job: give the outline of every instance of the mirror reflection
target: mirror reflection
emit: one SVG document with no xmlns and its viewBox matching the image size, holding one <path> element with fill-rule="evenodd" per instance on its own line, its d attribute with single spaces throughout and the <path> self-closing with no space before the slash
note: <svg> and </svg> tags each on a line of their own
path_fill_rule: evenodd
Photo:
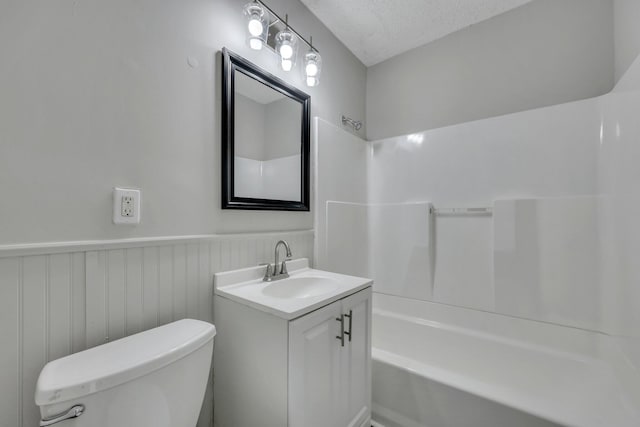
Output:
<svg viewBox="0 0 640 427">
<path fill-rule="evenodd" d="M 234 125 L 234 192 L 236 197 L 293 201 L 301 201 L 302 130 L 301 119 L 303 112 L 301 103 L 239 71 L 235 73 L 234 90 L 234 115 L 236 119 Z"/>
</svg>

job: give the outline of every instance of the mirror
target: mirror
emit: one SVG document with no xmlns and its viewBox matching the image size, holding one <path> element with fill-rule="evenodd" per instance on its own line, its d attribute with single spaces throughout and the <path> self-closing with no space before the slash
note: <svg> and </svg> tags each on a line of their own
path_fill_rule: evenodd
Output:
<svg viewBox="0 0 640 427">
<path fill-rule="evenodd" d="M 222 168 L 222 209 L 231 209 L 294 210 L 309 211 L 310 161 L 310 100 L 309 96 L 226 49 L 223 49 Z"/>
</svg>

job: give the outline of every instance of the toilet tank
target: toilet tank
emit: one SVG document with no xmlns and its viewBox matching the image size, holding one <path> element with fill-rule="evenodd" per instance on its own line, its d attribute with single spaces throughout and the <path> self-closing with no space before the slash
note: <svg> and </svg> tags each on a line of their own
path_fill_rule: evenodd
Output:
<svg viewBox="0 0 640 427">
<path fill-rule="evenodd" d="M 184 319 L 65 357 L 51 362 L 44 367 L 37 382 L 35 401 L 40 408 L 42 420 L 48 420 L 68 412 L 71 407 L 82 408 L 82 415 L 52 425 L 62 427 L 195 427 L 202 404 L 211 365 L 215 326 L 198 320 Z"/>
</svg>

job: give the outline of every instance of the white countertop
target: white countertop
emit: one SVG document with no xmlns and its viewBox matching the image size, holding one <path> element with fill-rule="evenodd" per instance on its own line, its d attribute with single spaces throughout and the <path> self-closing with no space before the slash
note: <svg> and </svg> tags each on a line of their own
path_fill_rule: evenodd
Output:
<svg viewBox="0 0 640 427">
<path fill-rule="evenodd" d="M 220 296 L 288 320 L 294 319 L 368 287 L 374 282 L 370 279 L 340 274 L 309 268 L 308 259 L 303 258 L 287 262 L 290 279 L 305 278 L 316 278 L 330 281 L 334 289 L 321 295 L 297 298 L 293 297 L 274 297 L 265 291 L 269 285 L 281 283 L 287 279 L 270 282 L 262 281 L 267 266 L 259 266 L 214 274 L 215 295 Z"/>
</svg>

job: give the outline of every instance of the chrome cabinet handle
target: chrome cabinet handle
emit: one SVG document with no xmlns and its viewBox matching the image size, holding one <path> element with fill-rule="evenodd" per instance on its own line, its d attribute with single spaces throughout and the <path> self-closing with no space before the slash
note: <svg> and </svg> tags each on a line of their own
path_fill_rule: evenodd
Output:
<svg viewBox="0 0 640 427">
<path fill-rule="evenodd" d="M 341 347 L 344 347 L 344 339 L 345 341 L 344 334 L 345 334 L 344 327 L 344 315 L 339 316 L 341 317 L 335 319 L 335 320 L 340 322 L 340 326 L 341 334 L 335 337 L 339 340 L 341 341 Z"/>
<path fill-rule="evenodd" d="M 76 418 L 82 415 L 85 409 L 84 405 L 76 405 L 71 408 L 66 412 L 50 418 L 40 421 L 40 427 L 46 427 L 69 419 Z"/>
<path fill-rule="evenodd" d="M 349 314 L 344 314 L 344 317 L 346 317 L 349 319 L 349 323 L 348 325 L 349 331 L 343 333 L 349 337 L 349 342 L 353 341 L 352 340 L 352 309 L 351 311 L 350 309 Z"/>
</svg>

